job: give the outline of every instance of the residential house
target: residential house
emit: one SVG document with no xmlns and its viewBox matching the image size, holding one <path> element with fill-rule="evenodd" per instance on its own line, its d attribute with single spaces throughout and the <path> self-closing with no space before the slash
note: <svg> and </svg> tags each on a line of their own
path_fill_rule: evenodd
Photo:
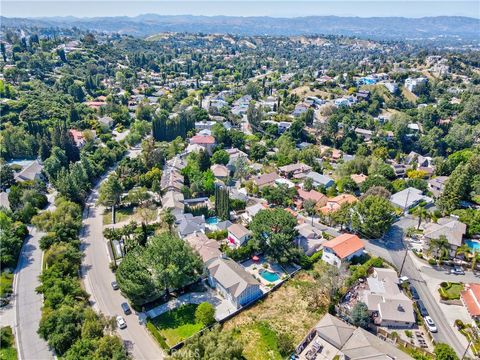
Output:
<svg viewBox="0 0 480 360">
<path fill-rule="evenodd" d="M 281 121 L 279 122 L 278 123 L 278 129 L 280 133 L 282 133 L 289 129 L 293 123 L 285 121 Z"/>
<path fill-rule="evenodd" d="M 275 172 L 271 172 L 273 173 L 259 175 L 252 178 L 253 183 L 260 189 L 266 186 L 271 186 L 275 185 L 275 180 L 279 178 L 279 175 Z"/>
<path fill-rule="evenodd" d="M 179 224 L 177 225 L 178 235 L 182 238 L 192 234 L 201 232 L 205 232 L 206 223 L 205 222 L 205 218 L 203 215 L 195 216 L 190 213 L 186 213 L 179 217 Z"/>
<path fill-rule="evenodd" d="M 101 126 L 103 126 L 107 128 L 112 128 L 113 124 L 114 126 L 114 121 L 111 117 L 105 116 L 98 119 L 98 120 Z"/>
<path fill-rule="evenodd" d="M 86 140 L 82 132 L 75 129 L 70 129 L 69 132 L 70 136 L 72 137 L 76 147 L 81 148 L 85 145 L 86 141 Z"/>
<path fill-rule="evenodd" d="M 14 175 L 14 177 L 17 182 L 30 181 L 39 180 L 43 180 L 44 178 L 42 174 L 43 166 L 38 160 L 34 160 L 23 168 L 22 169 L 22 170 Z"/>
<path fill-rule="evenodd" d="M 314 186 L 316 187 L 321 185 L 327 188 L 334 185 L 335 183 L 333 179 L 325 175 L 317 173 L 317 172 L 312 171 L 305 175 L 305 178 L 309 178 L 312 179 L 313 185 Z"/>
<path fill-rule="evenodd" d="M 398 88 L 398 85 L 394 82 L 384 82 L 383 84 L 387 89 L 389 92 L 393 94 L 393 93 L 397 92 Z"/>
<path fill-rule="evenodd" d="M 327 242 L 323 243 L 323 249 L 322 260 L 330 264 L 339 268 L 344 264 L 349 261 L 354 257 L 363 255 L 365 247 L 363 242 L 358 236 L 351 234 L 343 234 Z"/>
<path fill-rule="evenodd" d="M 473 320 L 478 321 L 480 320 L 480 284 L 474 283 L 469 283 L 465 285 L 464 291 L 461 291 L 461 299 L 463 303 Z"/>
<path fill-rule="evenodd" d="M 205 121 L 207 120 L 203 121 L 195 122 L 195 129 L 198 130 L 212 130 L 212 127 L 217 123 L 214 121 Z"/>
<path fill-rule="evenodd" d="M 417 78 L 407 78 L 405 81 L 405 86 L 410 92 L 414 93 L 419 89 L 417 88 L 426 84 L 428 80 L 426 77 L 421 77 Z"/>
<path fill-rule="evenodd" d="M 316 252 L 321 249 L 322 245 L 325 241 L 322 235 L 322 231 L 308 222 L 301 224 L 296 227 L 298 234 L 294 240 L 296 245 L 305 255 L 310 256 Z"/>
<path fill-rule="evenodd" d="M 447 239 L 450 246 L 450 254 L 453 258 L 455 255 L 456 249 L 461 246 L 463 242 L 463 238 L 466 233 L 467 226 L 455 217 L 446 217 L 438 219 L 436 223 L 432 222 L 425 225 L 423 235 L 424 242 L 424 246 L 425 250 L 428 250 L 430 246 L 430 242 L 443 236 Z"/>
<path fill-rule="evenodd" d="M 396 177 L 398 178 L 402 178 L 406 176 L 406 172 L 408 168 L 405 164 L 400 164 L 395 163 L 391 164 L 391 166 L 393 169 Z"/>
<path fill-rule="evenodd" d="M 349 177 L 358 185 L 360 185 L 369 177 L 363 174 L 353 174 Z"/>
<path fill-rule="evenodd" d="M 248 224 L 258 212 L 269 208 L 265 205 L 265 206 L 259 203 L 256 203 L 256 204 L 246 207 L 245 211 L 242 215 L 242 217 L 245 223 Z"/>
<path fill-rule="evenodd" d="M 368 287 L 363 293 L 363 300 L 367 306 L 369 311 L 374 317 L 374 321 L 376 325 L 392 328 L 409 328 L 414 326 L 416 322 L 412 301 L 401 291 L 399 286 L 400 282 L 395 270 L 384 268 L 374 268 L 372 275 L 367 278 Z"/>
<path fill-rule="evenodd" d="M 230 173 L 230 170 L 224 165 L 219 164 L 215 164 L 211 166 L 211 170 L 216 179 L 221 180 L 223 180 L 222 181 L 227 179 Z"/>
<path fill-rule="evenodd" d="M 294 117 L 298 117 L 300 116 L 307 111 L 309 107 L 307 104 L 301 103 L 297 105 L 296 106 L 292 114 Z"/>
<path fill-rule="evenodd" d="M 223 297 L 227 299 L 238 309 L 254 301 L 263 295 L 263 294 L 260 288 L 260 283 L 240 265 L 231 259 L 227 258 L 215 258 L 208 261 L 207 264 L 208 281 L 209 285 L 217 290 Z"/>
<path fill-rule="evenodd" d="M 8 193 L 4 191 L 1 191 L 0 194 L 0 207 L 2 207 L 6 209 L 10 209 L 10 205 L 8 197 Z"/>
<path fill-rule="evenodd" d="M 179 192 L 182 190 L 184 183 L 184 178 L 179 171 L 174 168 L 166 167 L 162 175 L 160 183 L 160 187 L 163 192 L 168 191 L 175 191 Z"/>
<path fill-rule="evenodd" d="M 227 230 L 228 230 L 228 235 L 227 239 L 229 244 L 234 247 L 240 247 L 250 239 L 252 235 L 252 232 L 240 224 L 234 224 L 230 226 L 229 226 Z"/>
<path fill-rule="evenodd" d="M 337 196 L 329 199 L 328 199 L 327 203 L 322 207 L 319 208 L 319 212 L 320 211 L 324 214 L 326 214 L 334 212 L 340 209 L 342 205 L 346 203 L 351 204 L 356 203 L 357 199 L 354 195 L 348 194 L 341 194 Z"/>
<path fill-rule="evenodd" d="M 322 207 L 326 205 L 328 200 L 328 198 L 323 194 L 317 191 L 313 190 L 307 191 L 300 188 L 298 189 L 297 190 L 299 199 L 296 203 L 298 209 L 302 208 L 305 201 L 310 200 L 314 201 L 316 205 L 316 207 Z"/>
<path fill-rule="evenodd" d="M 390 198 L 390 202 L 395 206 L 400 208 L 405 211 L 417 205 L 422 202 L 429 204 L 433 203 L 433 201 L 430 197 L 424 196 L 421 190 L 411 187 L 403 190 L 397 193 L 393 194 Z"/>
<path fill-rule="evenodd" d="M 207 263 L 209 260 L 220 257 L 222 254 L 220 247 L 219 242 L 213 239 L 209 239 L 204 233 L 200 232 L 196 232 L 189 235 L 184 239 L 194 250 L 198 252 L 204 263 Z"/>
<path fill-rule="evenodd" d="M 291 164 L 280 167 L 279 170 L 280 175 L 284 176 L 288 178 L 292 178 L 293 177 L 298 178 L 312 170 L 312 167 L 308 165 L 301 163 L 297 163 L 295 164 Z"/>
<path fill-rule="evenodd" d="M 215 139 L 213 136 L 209 135 L 194 135 L 190 140 L 190 144 L 192 145 L 196 145 L 202 148 L 211 155 L 213 151 L 213 147 L 215 146 Z"/>
<path fill-rule="evenodd" d="M 161 200 L 163 209 L 170 209 L 174 215 L 181 214 L 183 214 L 184 208 L 184 197 L 182 193 L 177 191 L 171 190 L 170 190 L 165 193 Z"/>
<path fill-rule="evenodd" d="M 358 128 L 355 128 L 355 132 L 359 138 L 361 138 L 365 140 L 366 141 L 370 141 L 373 136 L 373 131 L 365 129 L 360 128 L 356 127 Z"/>
<path fill-rule="evenodd" d="M 385 341 L 365 330 L 351 325 L 332 315 L 327 313 L 321 319 L 296 348 L 295 353 L 297 359 L 302 360 L 351 360 L 379 359 L 412 360 L 412 358 L 393 344 Z"/>
<path fill-rule="evenodd" d="M 428 180 L 428 188 L 435 198 L 437 198 L 442 194 L 445 187 L 445 185 L 449 177 L 447 176 L 439 176 L 432 179 Z"/>
</svg>

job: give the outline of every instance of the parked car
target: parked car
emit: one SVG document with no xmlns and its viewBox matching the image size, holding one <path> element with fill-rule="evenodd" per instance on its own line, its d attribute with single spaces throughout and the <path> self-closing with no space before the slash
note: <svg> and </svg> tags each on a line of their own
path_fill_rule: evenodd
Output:
<svg viewBox="0 0 480 360">
<path fill-rule="evenodd" d="M 122 309 L 125 315 L 127 315 L 131 314 L 131 310 L 127 302 L 121 304 Z"/>
<path fill-rule="evenodd" d="M 114 282 L 111 282 L 111 287 L 112 285 L 113 290 L 118 290 L 119 288 L 119 286 L 117 282 L 116 281 L 112 281 Z"/>
<path fill-rule="evenodd" d="M 437 332 L 437 328 L 434 322 L 429 315 L 424 317 L 425 323 L 430 332 L 435 333 Z"/>
<path fill-rule="evenodd" d="M 419 311 L 422 317 L 425 317 L 429 315 L 428 311 L 425 306 L 422 300 L 417 300 L 416 303 Z"/>
<path fill-rule="evenodd" d="M 419 295 L 417 291 L 413 285 L 410 285 L 410 292 L 412 296 L 412 297 L 414 300 L 418 300 L 420 299 Z"/>
<path fill-rule="evenodd" d="M 401 276 L 399 279 L 400 284 L 401 284 L 409 282 L 409 278 L 406 276 Z"/>
<path fill-rule="evenodd" d="M 124 329 L 128 326 L 127 325 L 123 317 L 121 316 L 117 316 L 116 319 L 117 325 L 120 329 Z"/>
<path fill-rule="evenodd" d="M 455 267 L 450 270 L 450 274 L 459 275 L 465 275 L 465 271 L 461 267 L 457 266 Z"/>
</svg>

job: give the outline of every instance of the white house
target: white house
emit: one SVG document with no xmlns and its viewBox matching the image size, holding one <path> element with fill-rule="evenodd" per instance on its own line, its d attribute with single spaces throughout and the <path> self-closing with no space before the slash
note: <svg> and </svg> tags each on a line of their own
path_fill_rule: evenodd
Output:
<svg viewBox="0 0 480 360">
<path fill-rule="evenodd" d="M 240 224 L 234 224 L 227 228 L 228 232 L 228 237 L 227 237 L 229 244 L 235 247 L 238 247 L 242 245 L 250 239 L 252 235 L 251 231 L 250 231 L 242 225 Z"/>
<path fill-rule="evenodd" d="M 327 242 L 323 243 L 323 249 L 322 260 L 330 264 L 339 268 L 346 262 L 350 261 L 354 257 L 363 255 L 365 246 L 362 240 L 358 236 L 351 234 L 343 234 Z"/>
</svg>

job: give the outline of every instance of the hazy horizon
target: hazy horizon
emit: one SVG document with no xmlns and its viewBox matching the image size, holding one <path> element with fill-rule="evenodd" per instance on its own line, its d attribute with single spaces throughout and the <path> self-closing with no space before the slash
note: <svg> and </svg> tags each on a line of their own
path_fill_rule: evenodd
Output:
<svg viewBox="0 0 480 360">
<path fill-rule="evenodd" d="M 37 18 L 56 17 L 70 17 L 85 18 L 127 16 L 132 17 L 151 14 L 157 15 L 200 16 L 226 16 L 288 18 L 315 16 L 361 17 L 397 17 L 414 18 L 444 16 L 461 16 L 480 19 L 480 1 L 398 1 L 394 0 L 372 1 L 351 0 L 347 1 L 265 1 L 256 2 L 251 0 L 235 1 L 119 1 L 78 1 L 66 0 L 62 1 L 22 0 L 1 1 L 1 15 L 7 17 Z"/>
</svg>

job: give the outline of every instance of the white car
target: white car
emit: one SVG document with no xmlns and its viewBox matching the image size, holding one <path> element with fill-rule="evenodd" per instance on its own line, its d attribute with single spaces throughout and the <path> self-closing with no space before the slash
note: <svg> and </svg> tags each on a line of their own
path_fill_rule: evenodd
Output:
<svg viewBox="0 0 480 360">
<path fill-rule="evenodd" d="M 434 322 L 430 316 L 426 316 L 425 318 L 424 316 L 425 323 L 430 332 L 435 333 L 437 332 L 437 328 Z"/>
<path fill-rule="evenodd" d="M 121 316 L 117 316 L 116 319 L 117 324 L 120 329 L 124 329 L 128 326 L 127 325 L 123 317 Z"/>
</svg>

